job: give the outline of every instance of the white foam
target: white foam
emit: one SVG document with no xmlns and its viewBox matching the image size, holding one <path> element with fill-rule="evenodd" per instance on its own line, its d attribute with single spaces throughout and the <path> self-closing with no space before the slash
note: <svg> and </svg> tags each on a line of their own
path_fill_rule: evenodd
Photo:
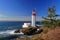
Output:
<svg viewBox="0 0 60 40">
<path fill-rule="evenodd" d="M 8 30 L 6 31 L 0 32 L 0 34 L 1 34 L 5 35 L 3 34 L 9 35 L 7 34 L 12 35 L 23 34 L 25 33 L 20 32 L 22 33 L 13 33 L 17 30 Z"/>
<path fill-rule="evenodd" d="M 0 32 L 0 34 L 15 34 L 13 33 L 17 30 L 6 30 L 8 31 L 4 31 Z"/>
</svg>

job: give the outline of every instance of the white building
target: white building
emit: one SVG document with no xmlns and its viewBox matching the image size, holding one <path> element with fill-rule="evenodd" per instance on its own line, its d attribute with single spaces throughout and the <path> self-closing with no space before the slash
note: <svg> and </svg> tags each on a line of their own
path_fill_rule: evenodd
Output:
<svg viewBox="0 0 60 40">
<path fill-rule="evenodd" d="M 36 17 L 35 10 L 32 10 L 32 22 L 31 26 L 33 27 L 37 26 L 35 25 L 36 19 Z"/>
<path fill-rule="evenodd" d="M 30 23 L 24 23 L 22 26 L 22 28 L 27 28 L 32 24 Z"/>
</svg>

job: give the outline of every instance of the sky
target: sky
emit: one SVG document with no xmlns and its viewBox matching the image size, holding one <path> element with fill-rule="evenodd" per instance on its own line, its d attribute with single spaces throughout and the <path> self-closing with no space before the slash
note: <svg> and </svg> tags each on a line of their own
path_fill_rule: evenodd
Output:
<svg viewBox="0 0 60 40">
<path fill-rule="evenodd" d="M 53 3 L 55 5 L 56 9 L 56 14 L 60 15 L 60 0 L 0 0 L 0 19 L 3 20 L 7 20 L 9 17 L 10 21 L 12 19 L 13 21 L 13 19 L 18 17 L 17 21 L 18 20 L 20 20 L 18 19 L 22 17 L 22 21 L 23 19 L 23 18 L 27 16 L 28 17 L 30 17 L 32 13 L 32 10 L 35 9 L 36 9 L 36 16 L 42 17 L 40 16 L 46 16 L 48 12 L 47 13 L 47 8 L 50 7 L 52 7 Z"/>
</svg>

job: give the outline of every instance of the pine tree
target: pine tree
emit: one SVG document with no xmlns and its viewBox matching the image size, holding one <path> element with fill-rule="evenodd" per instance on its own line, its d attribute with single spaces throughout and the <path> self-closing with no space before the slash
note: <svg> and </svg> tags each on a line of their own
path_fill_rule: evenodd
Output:
<svg viewBox="0 0 60 40">
<path fill-rule="evenodd" d="M 42 23 L 44 26 L 53 28 L 56 27 L 56 21 L 57 23 L 56 19 L 57 21 L 56 17 L 60 15 L 58 15 L 54 12 L 56 11 L 54 4 L 51 9 L 51 7 L 48 7 L 48 13 L 47 17 L 41 17 L 45 20 L 42 21 Z"/>
</svg>

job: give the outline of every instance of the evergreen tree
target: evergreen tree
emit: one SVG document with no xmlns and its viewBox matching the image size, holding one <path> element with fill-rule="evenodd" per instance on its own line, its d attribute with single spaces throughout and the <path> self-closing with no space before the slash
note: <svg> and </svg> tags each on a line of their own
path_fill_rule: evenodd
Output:
<svg viewBox="0 0 60 40">
<path fill-rule="evenodd" d="M 47 27 L 52 27 L 50 28 L 54 27 L 52 28 L 56 27 L 57 20 L 56 17 L 60 15 L 58 15 L 54 12 L 56 11 L 54 4 L 51 9 L 49 6 L 48 9 L 48 13 L 47 17 L 42 17 L 44 20 L 42 22 L 43 25 Z"/>
</svg>

